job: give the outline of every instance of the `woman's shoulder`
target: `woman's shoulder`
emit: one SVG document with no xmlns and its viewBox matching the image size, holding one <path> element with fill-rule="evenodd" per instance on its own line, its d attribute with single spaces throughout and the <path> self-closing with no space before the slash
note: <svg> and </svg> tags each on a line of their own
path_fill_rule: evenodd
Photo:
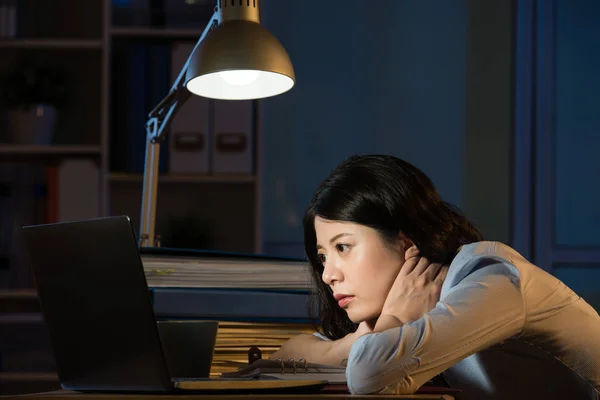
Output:
<svg viewBox="0 0 600 400">
<path fill-rule="evenodd" d="M 475 242 L 462 247 L 451 264 L 445 281 L 442 288 L 442 297 L 452 288 L 457 288 L 471 276 L 479 280 L 485 280 L 492 276 L 502 275 L 509 279 L 503 281 L 519 287 L 528 304 L 528 309 L 532 310 L 546 308 L 550 303 L 557 309 L 575 302 L 580 297 L 574 291 L 556 277 L 523 257 L 519 252 L 507 245 L 500 242 Z"/>
<path fill-rule="evenodd" d="M 461 259 L 467 260 L 475 258 L 491 257 L 510 262 L 512 262 L 516 259 L 524 259 L 522 255 L 518 253 L 515 249 L 499 241 L 481 241 L 462 245 L 454 260 Z"/>
<path fill-rule="evenodd" d="M 444 285 L 446 290 L 462 281 L 468 276 L 472 274 L 485 275 L 486 273 L 495 274 L 504 274 L 515 280 L 520 279 L 521 275 L 519 265 L 523 262 L 527 262 L 518 252 L 509 246 L 500 242 L 494 241 L 482 241 L 468 244 L 462 246 L 451 263 L 446 281 Z"/>
<path fill-rule="evenodd" d="M 528 274 L 533 273 L 546 273 L 527 259 L 516 250 L 510 246 L 501 242 L 495 241 L 481 241 L 463 245 L 451 263 L 451 267 L 457 270 L 463 269 L 464 270 L 475 269 L 482 264 L 490 264 L 490 261 L 496 264 L 501 264 L 506 266 L 507 270 L 517 275 L 527 271 Z"/>
<path fill-rule="evenodd" d="M 524 259 L 516 250 L 505 244 L 497 241 L 480 241 L 467 244 L 461 246 L 451 264 L 453 266 L 463 266 L 470 263 L 474 260 L 489 258 L 494 259 L 500 262 L 514 263 L 515 259 Z"/>
</svg>

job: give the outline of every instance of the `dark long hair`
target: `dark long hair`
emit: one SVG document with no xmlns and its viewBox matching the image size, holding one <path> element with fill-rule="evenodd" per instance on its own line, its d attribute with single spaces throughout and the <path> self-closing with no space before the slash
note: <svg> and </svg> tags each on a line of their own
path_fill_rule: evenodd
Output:
<svg viewBox="0 0 600 400">
<path fill-rule="evenodd" d="M 338 339 L 356 330 L 357 325 L 350 321 L 345 311 L 337 306 L 329 286 L 322 281 L 323 266 L 317 255 L 314 221 L 316 216 L 330 220 L 350 222 L 370 227 L 377 231 L 386 243 L 393 245 L 401 232 L 418 247 L 421 255 L 434 262 L 449 264 L 455 255 L 458 248 L 462 245 L 483 240 L 480 232 L 454 207 L 442 200 L 433 183 L 423 172 L 408 162 L 389 155 L 364 155 L 350 157 L 335 168 L 318 188 L 304 215 L 304 241 L 306 254 L 311 265 L 311 273 L 315 289 L 312 295 L 311 311 L 319 310 L 315 319 L 321 323 L 316 328 L 331 339 Z"/>
</svg>

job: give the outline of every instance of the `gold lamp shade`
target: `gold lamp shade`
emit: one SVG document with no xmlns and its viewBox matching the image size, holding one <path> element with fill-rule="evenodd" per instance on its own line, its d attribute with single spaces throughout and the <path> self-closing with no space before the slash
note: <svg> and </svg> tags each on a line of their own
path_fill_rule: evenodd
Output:
<svg viewBox="0 0 600 400">
<path fill-rule="evenodd" d="M 286 51 L 279 41 L 266 29 L 256 22 L 245 20 L 233 20 L 224 22 L 208 34 L 204 40 L 198 45 L 191 58 L 186 74 L 185 85 L 190 92 L 203 97 L 228 100 L 239 100 L 263 98 L 274 96 L 290 90 L 295 85 L 295 76 L 292 64 Z"/>
</svg>

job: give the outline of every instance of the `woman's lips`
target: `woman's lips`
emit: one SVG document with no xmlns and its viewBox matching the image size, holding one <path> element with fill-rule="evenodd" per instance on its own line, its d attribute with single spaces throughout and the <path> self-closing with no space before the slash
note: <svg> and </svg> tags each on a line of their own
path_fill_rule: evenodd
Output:
<svg viewBox="0 0 600 400">
<path fill-rule="evenodd" d="M 343 297 L 338 300 L 338 306 L 341 308 L 345 308 L 354 298 L 354 296 L 345 296 L 347 297 Z"/>
</svg>

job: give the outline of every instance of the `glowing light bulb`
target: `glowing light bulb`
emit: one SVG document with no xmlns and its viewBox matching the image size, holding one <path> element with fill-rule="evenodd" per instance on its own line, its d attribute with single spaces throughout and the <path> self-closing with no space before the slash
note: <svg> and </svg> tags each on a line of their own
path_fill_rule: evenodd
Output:
<svg viewBox="0 0 600 400">
<path fill-rule="evenodd" d="M 253 70 L 233 70 L 231 71 L 225 71 L 219 72 L 219 75 L 229 84 L 237 86 L 241 86 L 250 84 L 257 80 L 260 72 Z"/>
</svg>

